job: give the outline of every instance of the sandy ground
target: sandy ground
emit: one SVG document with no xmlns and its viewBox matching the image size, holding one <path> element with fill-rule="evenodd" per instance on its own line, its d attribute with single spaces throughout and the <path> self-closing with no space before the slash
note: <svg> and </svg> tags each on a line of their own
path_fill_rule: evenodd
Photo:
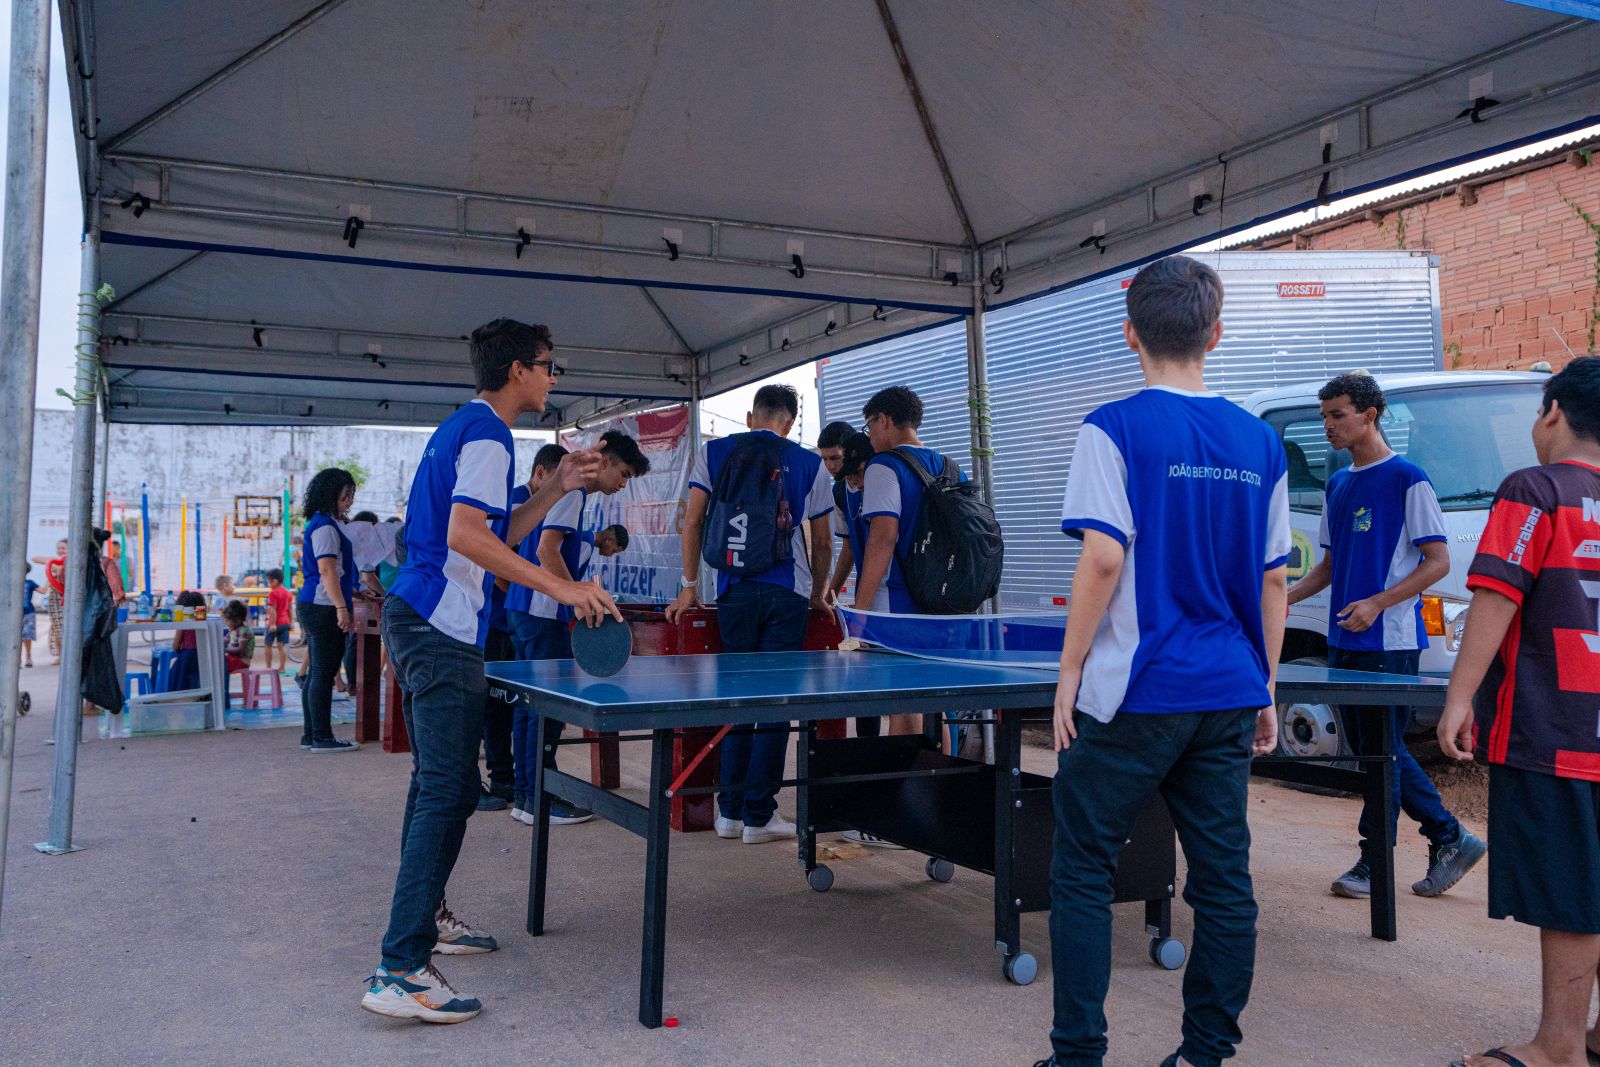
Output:
<svg viewBox="0 0 1600 1067">
<path fill-rule="evenodd" d="M 915 854 L 872 851 L 831 862 L 838 882 L 825 896 L 807 889 L 789 847 L 743 845 L 700 834 L 674 838 L 665 1007 L 682 1025 L 650 1032 L 635 1023 L 643 850 L 637 838 L 597 822 L 554 832 L 548 936 L 523 935 L 528 831 L 501 813 L 474 816 L 449 897 L 455 910 L 502 940 L 499 953 L 444 961 L 445 974 L 487 1005 L 483 1017 L 458 1027 L 431 1028 L 372 1017 L 356 1007 L 385 925 L 409 760 L 372 746 L 352 755 L 320 757 L 299 752 L 293 729 L 95 741 L 80 747 L 76 854 L 46 858 L 30 846 L 44 836 L 53 751 L 48 745 L 55 673 L 44 667 L 23 673 L 37 711 L 20 721 L 0 957 L 0 1064 L 327 1064 L 438 1061 L 467 1064 L 1030 1064 L 1047 1052 L 1052 980 L 1044 914 L 1025 916 L 1023 937 L 1042 964 L 1039 981 L 1023 989 L 1003 981 L 992 943 L 991 879 L 963 870 L 948 886 L 927 881 Z M 1239 1065 L 1441 1065 L 1461 1051 L 1528 1037 L 1537 1018 L 1537 945 L 1529 929 L 1485 919 L 1485 878 L 1481 869 L 1445 898 L 1425 901 L 1404 890 L 1425 866 L 1423 839 L 1402 826 L 1398 944 L 1368 939 L 1366 905 L 1329 896 L 1327 884 L 1353 860 L 1357 802 L 1259 783 L 1252 787 L 1253 868 L 1261 914 L 1256 986 L 1244 1020 Z M 1177 1045 L 1182 976 L 1150 965 L 1138 905 L 1117 908 L 1109 1064 L 1152 1067 Z M 1470 775 L 1452 774 L 1448 790 L 1482 833 Z M 641 784 L 643 746 L 625 746 L 624 789 Z M 1030 749 L 1027 760 L 1048 772 L 1050 754 Z M 1189 914 L 1177 907 L 1178 936 L 1188 941 Z"/>
</svg>

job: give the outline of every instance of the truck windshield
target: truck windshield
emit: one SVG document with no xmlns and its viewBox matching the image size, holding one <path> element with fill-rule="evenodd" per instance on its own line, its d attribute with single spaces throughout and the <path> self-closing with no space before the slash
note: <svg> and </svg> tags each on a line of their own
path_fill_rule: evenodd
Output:
<svg viewBox="0 0 1600 1067">
<path fill-rule="evenodd" d="M 1537 464 L 1530 431 L 1543 394 L 1539 382 L 1460 385 L 1392 392 L 1388 396 L 1388 409 L 1380 425 L 1392 449 L 1423 469 L 1433 483 L 1444 511 L 1485 510 L 1503 478 L 1513 470 Z M 1269 412 L 1264 417 L 1282 435 L 1288 455 L 1290 501 L 1295 510 L 1321 511 L 1326 478 L 1351 463 L 1348 452 L 1331 450 L 1323 433 L 1319 409 L 1312 407 Z"/>
</svg>

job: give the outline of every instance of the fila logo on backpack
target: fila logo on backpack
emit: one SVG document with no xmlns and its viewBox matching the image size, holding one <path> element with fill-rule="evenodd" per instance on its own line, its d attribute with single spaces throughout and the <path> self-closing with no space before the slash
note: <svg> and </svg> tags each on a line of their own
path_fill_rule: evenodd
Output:
<svg viewBox="0 0 1600 1067">
<path fill-rule="evenodd" d="M 783 453 L 790 443 L 785 439 L 768 433 L 749 433 L 737 435 L 714 480 L 710 496 L 702 558 L 709 566 L 736 577 L 757 577 L 793 559 L 793 520 L 785 493 Z"/>
</svg>

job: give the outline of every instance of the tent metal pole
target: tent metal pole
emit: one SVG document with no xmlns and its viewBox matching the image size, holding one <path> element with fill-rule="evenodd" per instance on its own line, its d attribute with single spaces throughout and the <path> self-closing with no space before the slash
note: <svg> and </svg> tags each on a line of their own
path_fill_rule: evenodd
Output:
<svg viewBox="0 0 1600 1067">
<path fill-rule="evenodd" d="M 11 11 L 3 237 L 0 253 L 0 417 L 11 429 L 0 436 L 0 476 L 5 482 L 0 498 L 0 604 L 0 898 L 3 902 L 19 683 L 23 576 L 26 556 L 37 378 L 37 352 L 44 216 L 51 12 L 50 0 L 13 0 Z"/>
<path fill-rule="evenodd" d="M 702 443 L 701 418 L 702 393 L 700 363 L 700 357 L 698 353 L 690 357 L 690 394 L 688 419 L 691 451 L 691 466 L 696 462 Z M 708 598 L 708 583 L 711 572 L 702 559 L 697 577 L 702 600 L 708 603 L 715 600 L 714 593 Z"/>
<path fill-rule="evenodd" d="M 54 728 L 55 756 L 47 840 L 34 845 L 39 852 L 56 855 L 79 850 L 72 841 L 76 765 L 81 727 L 85 620 L 88 586 L 85 576 L 93 554 L 92 514 L 99 359 L 98 230 L 87 232 L 82 241 L 73 417 L 72 467 L 69 488 L 68 550 L 62 648 Z M 98 206 L 91 201 L 92 218 L 98 215 Z"/>
<path fill-rule="evenodd" d="M 98 476 L 94 501 L 91 513 L 93 524 L 98 525 L 107 516 L 106 503 L 108 496 L 108 478 L 111 437 L 111 423 L 109 419 L 109 405 L 96 414 L 103 416 L 98 419 L 97 431 L 98 443 Z M 106 529 L 110 530 L 110 522 L 106 519 Z"/>
<path fill-rule="evenodd" d="M 983 499 L 990 507 L 994 507 L 994 495 L 985 333 L 985 292 L 981 272 L 981 259 L 975 258 L 976 268 L 972 289 L 972 311 L 967 320 L 967 344 L 969 391 L 969 429 L 974 472 Z M 995 737 L 993 724 L 982 726 L 984 761 L 991 764 L 995 762 Z M 1001 612 L 997 596 L 988 603 L 987 611 L 993 615 Z"/>
</svg>

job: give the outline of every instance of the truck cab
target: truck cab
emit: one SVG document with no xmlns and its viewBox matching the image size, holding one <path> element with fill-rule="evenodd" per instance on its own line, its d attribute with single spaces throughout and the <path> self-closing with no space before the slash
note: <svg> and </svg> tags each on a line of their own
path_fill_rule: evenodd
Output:
<svg viewBox="0 0 1600 1067">
<path fill-rule="evenodd" d="M 1451 565 L 1450 574 L 1423 595 L 1423 614 L 1430 644 L 1419 657 L 1423 674 L 1446 675 L 1451 670 L 1465 623 L 1468 599 L 1465 580 L 1498 485 L 1509 472 L 1537 463 L 1530 433 L 1549 374 L 1534 372 L 1433 372 L 1375 376 L 1389 403 L 1379 426 L 1392 449 L 1423 469 L 1434 486 L 1444 513 Z M 1324 434 L 1317 393 L 1324 381 L 1261 391 L 1244 399 L 1243 406 L 1270 424 L 1282 438 L 1287 455 L 1293 547 L 1289 563 L 1290 584 L 1306 574 L 1325 554 L 1319 542 L 1324 487 L 1334 472 L 1350 464 L 1349 452 L 1331 449 Z M 1280 753 L 1299 756 L 1347 754 L 1337 708 L 1326 705 L 1286 704 L 1279 707 Z M 1282 659 L 1326 664 L 1329 613 L 1345 606 L 1331 604 L 1327 590 L 1291 608 Z"/>
</svg>

